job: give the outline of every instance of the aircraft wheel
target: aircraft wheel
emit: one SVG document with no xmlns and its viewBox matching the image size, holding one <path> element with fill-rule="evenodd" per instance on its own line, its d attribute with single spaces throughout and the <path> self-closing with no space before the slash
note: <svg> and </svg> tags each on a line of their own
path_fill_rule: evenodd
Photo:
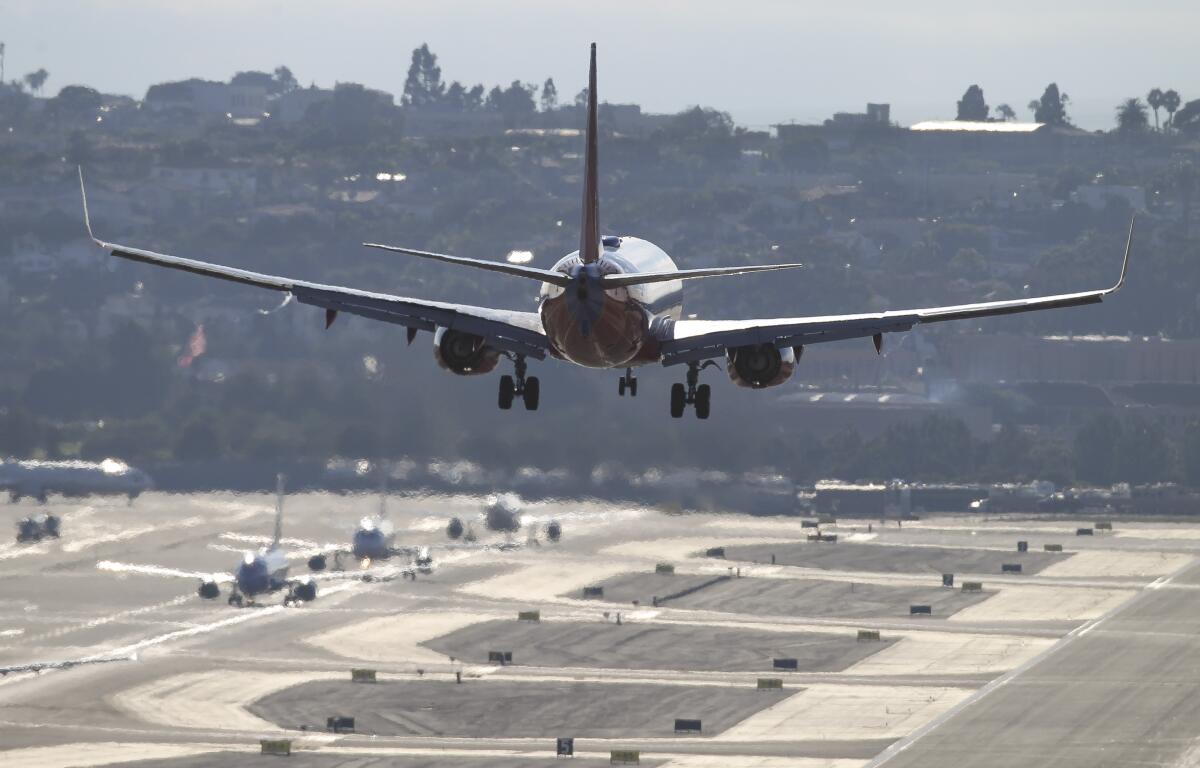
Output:
<svg viewBox="0 0 1200 768">
<path fill-rule="evenodd" d="M 10 502 L 16 504 L 14 503 L 19 503 L 22 497 L 21 493 L 15 490 L 10 490 L 9 494 Z"/>
<path fill-rule="evenodd" d="M 513 377 L 509 375 L 502 375 L 500 379 L 498 403 L 500 409 L 505 410 L 511 409 L 515 394 L 515 387 Z"/>
<path fill-rule="evenodd" d="M 673 418 L 681 418 L 685 407 L 686 390 L 682 383 L 676 383 L 671 386 L 670 405 L 670 413 Z"/>
<path fill-rule="evenodd" d="M 538 377 L 530 377 L 526 380 L 523 398 L 526 410 L 533 411 L 537 410 L 539 402 L 540 392 L 540 383 Z"/>
<path fill-rule="evenodd" d="M 619 396 L 624 396 L 626 391 L 626 381 L 624 377 L 619 378 L 619 384 L 618 388 Z"/>
<path fill-rule="evenodd" d="M 702 384 L 697 387 L 695 402 L 695 406 L 696 414 L 699 419 L 708 419 L 710 412 L 710 404 L 711 392 L 710 385 L 706 384 Z"/>
<path fill-rule="evenodd" d="M 235 593 L 230 595 L 228 599 L 228 604 L 235 607 L 239 608 L 243 607 L 244 603 L 243 597 L 239 593 Z"/>
<path fill-rule="evenodd" d="M 632 379 L 628 384 L 628 390 L 631 397 L 637 397 L 637 379 Z"/>
</svg>

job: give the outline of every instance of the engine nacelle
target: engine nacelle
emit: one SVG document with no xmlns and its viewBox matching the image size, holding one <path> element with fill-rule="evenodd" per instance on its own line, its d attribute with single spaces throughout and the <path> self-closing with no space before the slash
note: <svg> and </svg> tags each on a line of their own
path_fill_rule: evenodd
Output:
<svg viewBox="0 0 1200 768">
<path fill-rule="evenodd" d="M 291 591 L 295 600 L 302 602 L 310 602 L 316 599 L 317 591 L 316 583 L 311 580 L 306 580 L 294 584 Z"/>
<path fill-rule="evenodd" d="M 464 534 L 464 526 L 462 522 L 459 518 L 455 517 L 449 521 L 446 531 L 448 538 L 455 540 L 459 539 Z"/>
<path fill-rule="evenodd" d="M 486 344 L 482 337 L 439 326 L 434 336 L 435 358 L 440 367 L 458 375 L 476 375 L 490 373 L 499 363 L 500 353 Z"/>
<path fill-rule="evenodd" d="M 202 581 L 198 589 L 198 593 L 199 597 L 210 600 L 217 598 L 220 594 L 220 587 L 215 581 L 207 580 Z"/>
<path fill-rule="evenodd" d="M 790 347 L 779 348 L 770 343 L 747 345 L 727 350 L 727 370 L 731 380 L 740 386 L 758 389 L 779 385 L 787 381 L 794 372 L 796 360 L 795 351 Z"/>
<path fill-rule="evenodd" d="M 317 572 L 325 570 L 327 566 L 327 559 L 325 555 L 321 554 L 317 554 L 310 557 L 308 561 L 308 566 L 311 571 Z"/>
</svg>

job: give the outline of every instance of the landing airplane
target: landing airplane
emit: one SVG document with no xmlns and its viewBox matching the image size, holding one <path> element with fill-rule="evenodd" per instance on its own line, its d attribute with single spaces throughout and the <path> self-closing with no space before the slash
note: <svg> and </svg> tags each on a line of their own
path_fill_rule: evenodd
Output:
<svg viewBox="0 0 1200 768">
<path fill-rule="evenodd" d="M 547 269 L 456 256 L 375 243 L 363 243 L 368 247 L 540 281 L 538 312 L 522 312 L 423 300 L 282 277 L 104 242 L 92 233 L 84 192 L 84 215 L 89 237 L 114 256 L 291 294 L 300 303 L 324 308 L 327 329 L 342 311 L 406 327 L 409 344 L 420 330 L 433 331 L 435 360 L 442 368 L 460 376 L 492 373 L 504 356 L 514 363 L 514 374 L 500 376 L 498 405 L 508 410 L 519 397 L 527 410 L 537 410 L 540 394 L 539 378 L 527 375 L 527 360 L 551 357 L 589 368 L 625 370 L 619 381 L 619 394 L 637 395 L 636 367 L 652 363 L 687 366 L 685 382 L 671 385 L 670 416 L 680 418 L 689 404 L 701 420 L 710 416 L 710 386 L 699 382 L 700 371 L 723 358 L 728 375 L 736 385 L 758 389 L 776 386 L 789 380 L 806 345 L 853 338 L 871 338 L 878 353 L 885 333 L 905 332 L 920 324 L 1093 304 L 1118 290 L 1124 283 L 1133 231 L 1132 221 L 1119 281 L 1111 288 L 1059 295 L 877 313 L 742 320 L 682 320 L 683 280 L 795 268 L 803 265 L 791 263 L 720 268 L 682 269 L 658 246 L 633 236 L 602 235 L 599 222 L 596 47 L 592 44 L 589 76 L 580 247 Z"/>
</svg>

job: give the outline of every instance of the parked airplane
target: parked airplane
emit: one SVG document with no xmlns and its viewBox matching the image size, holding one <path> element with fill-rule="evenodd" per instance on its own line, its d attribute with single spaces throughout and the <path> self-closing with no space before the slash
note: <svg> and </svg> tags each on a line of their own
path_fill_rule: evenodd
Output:
<svg viewBox="0 0 1200 768">
<path fill-rule="evenodd" d="M 523 522 L 521 518 L 522 502 L 518 495 L 509 493 L 488 496 L 482 516 L 482 521 L 488 530 L 511 534 L 520 530 Z M 448 538 L 458 539 L 466 535 L 468 541 L 474 541 L 473 531 L 469 524 L 465 526 L 461 518 L 455 517 L 449 521 L 446 531 Z M 561 525 L 556 521 L 552 521 L 546 525 L 546 535 L 549 540 L 557 542 L 561 537 Z"/>
<path fill-rule="evenodd" d="M 147 473 L 114 459 L 107 459 L 100 462 L 70 461 L 0 461 L 0 488 L 8 491 L 12 502 L 17 502 L 24 497 L 32 497 L 44 503 L 51 492 L 68 496 L 109 495 L 126 495 L 131 501 L 153 485 Z"/>
<path fill-rule="evenodd" d="M 671 386 L 670 414 L 678 419 L 690 404 L 701 420 L 710 414 L 710 386 L 698 383 L 701 371 L 721 358 L 734 384 L 758 389 L 780 385 L 790 378 L 806 345 L 853 338 L 871 338 L 879 352 L 884 333 L 904 332 L 920 324 L 1098 303 L 1123 285 L 1133 233 L 1132 221 L 1119 281 L 1110 288 L 1067 294 L 962 305 L 858 314 L 741 320 L 682 320 L 683 280 L 800 267 L 791 263 L 720 268 L 682 269 L 657 245 L 632 236 L 601 235 L 599 220 L 596 49 L 592 44 L 589 78 L 580 247 L 547 269 L 449 255 L 369 242 L 368 247 L 536 280 L 541 283 L 538 312 L 511 311 L 424 300 L 281 277 L 104 242 L 92 234 L 84 193 L 84 214 L 89 236 L 114 256 L 291 294 L 298 302 L 324 308 L 327 329 L 342 311 L 404 326 L 410 344 L 420 330 L 433 331 L 435 359 L 442 368 L 462 376 L 493 372 L 504 356 L 514 363 L 514 374 L 500 376 L 498 406 L 508 410 L 519 397 L 527 410 L 537 410 L 540 393 L 539 378 L 527 375 L 527 360 L 552 357 L 590 368 L 625 370 L 619 381 L 619 394 L 637 395 L 635 367 L 652 363 L 687 366 L 685 381 Z"/>
<path fill-rule="evenodd" d="M 274 534 L 270 543 L 255 552 L 245 552 L 240 563 L 228 574 L 208 574 L 152 565 L 140 565 L 103 561 L 96 565 L 101 570 L 162 576 L 199 579 L 198 595 L 205 599 L 214 599 L 220 596 L 220 584 L 230 584 L 229 605 L 240 607 L 260 596 L 285 590 L 284 605 L 313 601 L 317 595 L 316 581 L 311 577 L 289 577 L 289 557 L 281 546 L 283 514 L 283 475 L 278 479 Z"/>
</svg>

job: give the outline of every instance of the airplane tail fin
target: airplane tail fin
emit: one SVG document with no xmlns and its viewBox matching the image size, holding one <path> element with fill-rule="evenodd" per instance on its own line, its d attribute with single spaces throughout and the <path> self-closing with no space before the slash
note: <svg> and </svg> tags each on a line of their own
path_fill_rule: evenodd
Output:
<svg viewBox="0 0 1200 768">
<path fill-rule="evenodd" d="M 585 154 L 580 247 L 579 253 L 584 264 L 598 262 L 600 255 L 600 245 L 598 183 L 597 88 L 596 65 L 596 46 L 593 42 L 591 46 L 585 138 L 586 144 Z"/>
<path fill-rule="evenodd" d="M 277 548 L 280 544 L 282 535 L 284 497 L 284 490 L 285 476 L 281 473 L 277 474 L 276 495 L 276 507 L 274 529 L 272 544 L 272 548 Z"/>
</svg>

